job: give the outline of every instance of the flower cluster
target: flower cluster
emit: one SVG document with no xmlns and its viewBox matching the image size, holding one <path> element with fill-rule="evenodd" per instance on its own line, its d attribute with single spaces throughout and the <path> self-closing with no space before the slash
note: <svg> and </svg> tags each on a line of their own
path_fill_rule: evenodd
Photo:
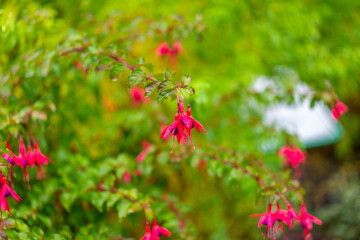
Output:
<svg viewBox="0 0 360 240">
<path fill-rule="evenodd" d="M 139 240 L 159 240 L 162 235 L 167 237 L 171 236 L 171 232 L 165 228 L 158 225 L 156 221 L 157 220 L 153 220 L 153 224 L 152 231 L 149 224 L 146 225 L 146 231 L 145 235 Z"/>
<path fill-rule="evenodd" d="M 24 172 L 24 180 L 29 182 L 28 166 L 29 167 L 33 168 L 35 164 L 37 168 L 37 179 L 41 180 L 45 178 L 45 172 L 42 165 L 47 165 L 50 159 L 42 153 L 37 142 L 33 139 L 33 144 L 31 147 L 31 142 L 29 139 L 27 149 L 21 136 L 20 135 L 19 146 L 19 153 L 17 156 L 12 150 L 9 141 L 7 143 L 7 149 L 9 150 L 10 154 L 5 153 L 1 155 L 4 159 L 8 161 L 12 168 L 16 165 L 22 168 Z M 9 170 L 9 177 L 11 180 L 11 173 Z"/>
<path fill-rule="evenodd" d="M 262 214 L 254 214 L 250 216 L 255 217 L 260 217 L 258 224 L 259 229 L 262 225 L 266 225 L 266 237 L 270 239 L 271 238 L 275 239 L 278 231 L 283 229 L 283 224 L 285 224 L 291 228 L 297 223 L 295 222 L 299 222 L 304 230 L 305 235 L 305 239 L 310 236 L 310 231 L 312 228 L 312 221 L 316 224 L 321 225 L 322 223 L 319 219 L 309 214 L 308 213 L 304 204 L 301 204 L 301 211 L 300 209 L 301 216 L 293 209 L 289 203 L 287 203 L 287 210 L 280 209 L 279 203 L 276 204 L 277 210 L 274 212 L 272 212 L 272 206 L 273 205 L 269 204 L 267 212 Z M 278 223 L 277 229 L 274 229 L 276 223 Z"/>
<path fill-rule="evenodd" d="M 179 143 L 187 141 L 186 140 L 186 138 L 185 129 L 187 133 L 190 139 L 190 140 L 194 150 L 195 148 L 192 138 L 191 131 L 194 127 L 201 134 L 201 130 L 206 133 L 207 133 L 204 127 L 197 121 L 191 116 L 191 109 L 189 103 L 187 106 L 187 110 L 185 114 L 184 109 L 184 105 L 180 96 L 177 101 L 178 105 L 178 110 L 176 114 L 175 115 L 175 121 L 163 130 L 159 139 L 164 138 L 162 139 L 166 139 L 171 133 L 173 136 L 173 144 L 171 152 L 171 154 L 173 153 L 174 141 L 176 137 Z"/>
<path fill-rule="evenodd" d="M 335 105 L 331 110 L 332 115 L 333 117 L 336 121 L 339 120 L 340 116 L 344 114 L 348 111 L 348 107 L 345 104 L 338 100 Z"/>
<path fill-rule="evenodd" d="M 168 56 L 172 57 L 180 53 L 182 53 L 183 49 L 183 47 L 180 41 L 174 41 L 172 48 L 167 42 L 163 42 L 157 47 L 156 52 L 158 56 Z"/>
</svg>

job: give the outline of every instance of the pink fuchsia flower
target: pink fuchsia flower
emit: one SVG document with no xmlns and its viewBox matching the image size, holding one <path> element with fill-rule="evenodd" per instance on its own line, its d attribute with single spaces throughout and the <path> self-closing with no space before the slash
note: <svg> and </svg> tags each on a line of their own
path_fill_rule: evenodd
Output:
<svg viewBox="0 0 360 240">
<path fill-rule="evenodd" d="M 280 209 L 280 206 L 278 202 L 276 205 L 277 207 L 276 213 L 275 211 L 274 215 L 276 219 L 276 220 L 281 221 L 288 225 L 287 223 L 288 217 L 288 212 L 286 210 Z"/>
<path fill-rule="evenodd" d="M 131 175 L 129 171 L 125 171 L 123 174 L 123 181 L 128 184 L 131 183 L 131 178 L 132 180 Z"/>
<path fill-rule="evenodd" d="M 34 150 L 33 154 L 34 158 L 34 161 L 37 166 L 46 165 L 47 165 L 49 160 L 47 156 L 46 156 L 41 152 L 37 143 L 38 142 L 34 142 L 33 146 Z"/>
<path fill-rule="evenodd" d="M 299 165 L 301 163 L 305 163 L 306 159 L 306 157 L 305 153 L 295 146 L 294 147 L 286 146 L 279 150 L 279 151 L 278 155 L 281 157 L 285 157 L 286 163 L 285 161 L 285 165 L 289 165 L 294 169 L 296 169 Z"/>
<path fill-rule="evenodd" d="M 181 99 L 179 99 L 178 106 L 178 108 L 181 114 L 181 122 L 184 127 L 187 131 L 193 147 L 194 150 L 195 148 L 195 147 L 192 140 L 191 132 L 192 128 L 195 128 L 200 134 L 202 129 L 207 135 L 207 133 L 204 127 L 197 121 L 191 116 L 191 112 L 190 105 L 187 106 L 187 113 L 184 113 L 184 106 Z"/>
<path fill-rule="evenodd" d="M 153 222 L 152 233 L 152 240 L 159 240 L 160 236 L 162 236 L 162 235 L 166 237 L 167 237 L 171 236 L 171 232 L 165 228 L 158 225 L 157 224 L 156 220 L 154 218 Z"/>
<path fill-rule="evenodd" d="M 169 125 L 169 126 L 164 129 L 159 139 L 164 138 L 162 139 L 166 139 L 169 135 L 170 133 L 174 136 L 172 149 L 171 151 L 171 155 L 173 152 L 174 142 L 175 136 L 180 144 L 181 141 L 186 141 L 186 136 L 184 132 L 183 127 L 180 121 L 180 116 L 178 112 L 177 112 L 175 116 L 175 121 Z"/>
<path fill-rule="evenodd" d="M 35 157 L 30 144 L 28 144 L 28 150 L 26 155 L 26 159 L 27 163 L 30 167 L 33 167 L 35 163 Z"/>
<path fill-rule="evenodd" d="M 143 162 L 146 157 L 149 153 L 151 145 L 149 142 L 145 141 L 142 142 L 143 151 L 142 151 L 137 155 L 136 160 L 139 163 Z"/>
<path fill-rule="evenodd" d="M 178 54 L 183 52 L 183 47 L 180 41 L 175 41 L 173 44 L 172 53 L 174 54 Z"/>
<path fill-rule="evenodd" d="M 21 199 L 17 194 L 9 185 L 7 181 L 5 176 L 2 175 L 1 178 L 0 182 L 1 182 L 0 199 L 4 198 L 8 198 L 10 195 L 14 197 L 15 200 L 20 201 Z"/>
<path fill-rule="evenodd" d="M 322 221 L 315 217 L 309 214 L 308 213 L 306 208 L 304 204 L 302 204 L 301 207 L 300 214 L 301 212 L 300 221 L 301 225 L 304 229 L 305 240 L 310 234 L 310 230 L 313 228 L 312 223 L 314 223 L 318 225 L 321 225 L 322 223 Z"/>
<path fill-rule="evenodd" d="M 25 168 L 27 165 L 26 156 L 27 158 L 26 152 L 26 148 L 24 143 L 22 137 L 20 137 L 19 150 L 18 160 L 18 164 L 21 168 Z"/>
<path fill-rule="evenodd" d="M 151 229 L 149 225 L 147 223 L 146 227 L 146 231 L 145 235 L 139 240 L 153 240 L 152 238 Z"/>
<path fill-rule="evenodd" d="M 9 151 L 11 155 L 7 154 L 8 153 L 4 153 L 0 156 L 2 157 L 10 163 L 8 164 L 14 165 L 15 163 L 12 156 L 11 156 L 12 154 L 11 147 L 9 142 L 7 142 L 7 148 Z"/>
<path fill-rule="evenodd" d="M 156 52 L 156 53 L 158 56 L 162 56 L 170 54 L 171 50 L 169 44 L 167 42 L 163 42 L 157 47 Z"/>
<path fill-rule="evenodd" d="M 341 115 L 345 114 L 348 110 L 348 108 L 345 104 L 338 100 L 336 103 L 335 107 L 331 109 L 332 115 L 335 120 L 338 120 L 339 119 Z"/>
<path fill-rule="evenodd" d="M 277 219 L 275 214 L 273 213 L 272 212 L 272 206 L 273 205 L 269 204 L 267 212 L 262 214 L 253 214 L 249 216 L 254 217 L 260 217 L 258 224 L 258 228 L 259 228 L 263 225 L 267 226 L 270 229 L 272 229 L 274 226 Z"/>
<path fill-rule="evenodd" d="M 292 220 L 299 221 L 301 220 L 300 217 L 296 211 L 292 208 L 290 204 L 287 204 L 288 209 L 287 214 L 287 219 L 285 223 L 289 226 L 292 226 L 293 225 Z M 295 225 L 295 222 L 294 223 Z"/>
<path fill-rule="evenodd" d="M 138 106 L 143 103 L 149 103 L 150 99 L 145 97 L 145 90 L 137 86 L 136 86 L 132 88 L 130 92 L 131 102 L 133 106 Z"/>
</svg>

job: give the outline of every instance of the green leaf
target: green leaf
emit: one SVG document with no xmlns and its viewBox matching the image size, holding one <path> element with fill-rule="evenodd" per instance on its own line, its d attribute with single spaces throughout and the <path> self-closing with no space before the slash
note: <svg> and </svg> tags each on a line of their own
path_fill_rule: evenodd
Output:
<svg viewBox="0 0 360 240">
<path fill-rule="evenodd" d="M 157 85 L 159 83 L 155 82 L 152 82 L 148 84 L 145 88 L 146 92 L 145 95 L 146 97 L 150 96 L 153 91 L 153 90 Z"/>
<path fill-rule="evenodd" d="M 158 92 L 160 92 L 165 89 L 171 86 L 172 84 L 173 83 L 169 80 L 164 80 L 166 81 L 161 82 L 158 87 Z"/>
<path fill-rule="evenodd" d="M 183 86 L 188 86 L 186 85 L 190 84 L 191 80 L 191 77 L 187 75 L 183 75 L 181 81 L 183 84 Z"/>
<path fill-rule="evenodd" d="M 126 69 L 126 66 L 122 64 L 119 64 L 115 65 L 111 68 L 110 73 L 110 79 L 112 79 L 117 78 L 117 77 L 120 73 Z"/>
<path fill-rule="evenodd" d="M 172 89 L 167 89 L 160 92 L 158 98 L 159 103 L 160 103 L 171 95 L 175 94 L 175 90 L 176 92 L 175 88 L 170 88 Z"/>
<path fill-rule="evenodd" d="M 187 93 L 191 95 L 195 94 L 195 91 L 193 87 L 192 89 L 192 87 L 188 85 L 189 86 L 187 86 L 183 88 L 182 89 Z"/>
<path fill-rule="evenodd" d="M 128 201 L 123 199 L 120 203 L 117 204 L 118 216 L 121 219 L 127 216 L 127 212 L 128 208 L 129 207 L 131 203 Z"/>
<path fill-rule="evenodd" d="M 145 72 L 144 71 L 140 69 L 137 69 L 135 70 L 131 73 L 130 74 L 128 78 L 129 88 L 133 88 L 132 87 L 137 85 L 143 81 L 145 74 Z"/>
</svg>

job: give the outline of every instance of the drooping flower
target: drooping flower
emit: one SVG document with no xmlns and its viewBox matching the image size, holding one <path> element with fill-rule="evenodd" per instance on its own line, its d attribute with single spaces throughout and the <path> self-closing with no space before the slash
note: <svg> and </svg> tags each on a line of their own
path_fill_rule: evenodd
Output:
<svg viewBox="0 0 360 240">
<path fill-rule="evenodd" d="M 339 100 L 335 103 L 337 104 L 331 109 L 331 112 L 333 117 L 336 121 L 339 120 L 340 116 L 344 114 L 348 111 L 348 107 L 343 103 Z"/>
<path fill-rule="evenodd" d="M 249 216 L 254 217 L 260 217 L 258 224 L 258 228 L 259 228 L 263 225 L 267 226 L 269 230 L 273 229 L 274 226 L 277 219 L 276 220 L 276 216 L 273 212 L 272 214 L 272 206 L 273 205 L 269 204 L 267 212 L 262 214 L 253 214 Z"/>
<path fill-rule="evenodd" d="M 125 171 L 123 174 L 123 181 L 128 184 L 131 183 L 131 175 L 129 171 Z"/>
<path fill-rule="evenodd" d="M 172 54 L 178 54 L 183 52 L 183 47 L 180 41 L 176 41 L 173 43 Z"/>
<path fill-rule="evenodd" d="M 47 156 L 46 156 L 41 152 L 37 143 L 38 142 L 34 142 L 33 146 L 34 150 L 33 155 L 34 155 L 34 159 L 35 163 L 37 166 L 46 165 L 48 164 L 48 160 L 49 160 Z"/>
<path fill-rule="evenodd" d="M 7 181 L 5 176 L 3 174 L 1 177 L 1 186 L 0 195 L 0 199 L 4 198 L 8 198 L 10 195 L 14 197 L 15 200 L 20 201 L 21 199 L 17 194 L 9 185 Z"/>
<path fill-rule="evenodd" d="M 146 231 L 145 235 L 139 240 L 152 240 L 152 238 L 151 229 L 149 225 L 147 223 L 146 227 Z"/>
<path fill-rule="evenodd" d="M 175 121 L 169 125 L 169 126 L 164 129 L 159 139 L 164 138 L 162 139 L 166 139 L 169 135 L 170 133 L 174 136 L 172 149 L 171 151 L 171 155 L 173 152 L 174 142 L 175 136 L 180 144 L 181 141 L 186 141 L 186 136 L 184 132 L 183 127 L 180 120 L 180 116 L 178 112 L 177 112 L 175 116 Z"/>
<path fill-rule="evenodd" d="M 15 163 L 12 156 L 11 156 L 12 154 L 11 147 L 9 142 L 7 142 L 7 148 L 9 151 L 11 155 L 7 154 L 8 153 L 4 153 L 0 156 L 2 157 L 10 163 L 8 164 L 14 165 Z"/>
<path fill-rule="evenodd" d="M 142 151 L 137 155 L 136 160 L 139 163 L 143 162 L 146 157 L 149 153 L 149 152 L 151 145 L 149 142 L 145 141 L 142 142 L 143 151 Z"/>
<path fill-rule="evenodd" d="M 305 240 L 309 235 L 310 237 L 310 230 L 313 228 L 312 223 L 314 223 L 318 225 L 321 225 L 322 223 L 322 221 L 315 217 L 309 214 L 308 213 L 306 208 L 304 204 L 301 204 L 301 208 L 300 213 L 301 213 L 300 220 L 301 225 L 304 229 Z"/>
<path fill-rule="evenodd" d="M 30 142 L 28 145 L 28 150 L 26 156 L 27 164 L 31 167 L 33 167 L 35 163 L 35 159 L 34 154 L 31 147 Z"/>
<path fill-rule="evenodd" d="M 293 225 L 292 220 L 299 221 L 301 220 L 300 217 L 296 211 L 292 208 L 290 204 L 287 204 L 288 209 L 287 214 L 287 223 L 285 223 L 289 226 L 292 226 Z"/>
<path fill-rule="evenodd" d="M 192 128 L 195 128 L 200 134 L 202 129 L 207 135 L 207 133 L 204 127 L 197 121 L 191 116 L 191 112 L 190 105 L 187 106 L 187 113 L 184 113 L 184 106 L 181 99 L 179 99 L 178 103 L 178 107 L 181 114 L 181 122 L 184 127 L 188 133 L 193 149 L 195 149 L 195 147 L 192 140 L 191 132 Z"/>
<path fill-rule="evenodd" d="M 155 219 L 153 220 L 152 235 L 152 240 L 159 240 L 160 236 L 165 235 L 163 236 L 167 237 L 171 236 L 171 232 L 165 228 L 158 225 Z"/>
<path fill-rule="evenodd" d="M 158 56 L 162 56 L 170 54 L 171 50 L 168 43 L 167 42 L 163 42 L 157 47 L 156 52 L 156 53 Z"/>
<path fill-rule="evenodd" d="M 20 167 L 24 169 L 24 167 L 25 169 L 27 165 L 26 156 L 26 148 L 24 143 L 22 137 L 20 137 L 19 150 L 19 154 L 17 158 L 18 162 L 17 163 Z M 15 161 L 15 158 L 14 159 Z"/>
<path fill-rule="evenodd" d="M 274 215 L 276 219 L 276 220 L 281 221 L 288 225 L 287 223 L 288 217 L 288 212 L 286 210 L 280 209 L 280 206 L 278 202 L 276 205 L 277 207 L 276 213 L 275 211 Z"/>
<path fill-rule="evenodd" d="M 149 103 L 150 99 L 145 97 L 145 90 L 137 86 L 136 86 L 132 88 L 130 92 L 131 102 L 133 106 L 138 106 L 143 103 Z"/>
<path fill-rule="evenodd" d="M 285 161 L 285 165 L 289 165 L 294 169 L 296 169 L 299 165 L 301 163 L 305 163 L 306 159 L 306 157 L 305 153 L 295 146 L 293 148 L 287 145 L 280 149 L 278 155 L 281 157 L 285 157 L 286 163 Z"/>
</svg>

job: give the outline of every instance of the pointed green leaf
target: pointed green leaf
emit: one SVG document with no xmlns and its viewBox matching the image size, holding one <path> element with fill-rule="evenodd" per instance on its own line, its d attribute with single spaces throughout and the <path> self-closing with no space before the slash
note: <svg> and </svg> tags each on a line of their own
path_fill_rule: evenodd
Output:
<svg viewBox="0 0 360 240">
<path fill-rule="evenodd" d="M 172 89 L 167 89 L 160 92 L 158 98 L 159 103 L 160 103 L 167 98 L 172 95 L 175 94 L 175 90 L 176 92 L 175 88 L 170 88 Z"/>
</svg>

